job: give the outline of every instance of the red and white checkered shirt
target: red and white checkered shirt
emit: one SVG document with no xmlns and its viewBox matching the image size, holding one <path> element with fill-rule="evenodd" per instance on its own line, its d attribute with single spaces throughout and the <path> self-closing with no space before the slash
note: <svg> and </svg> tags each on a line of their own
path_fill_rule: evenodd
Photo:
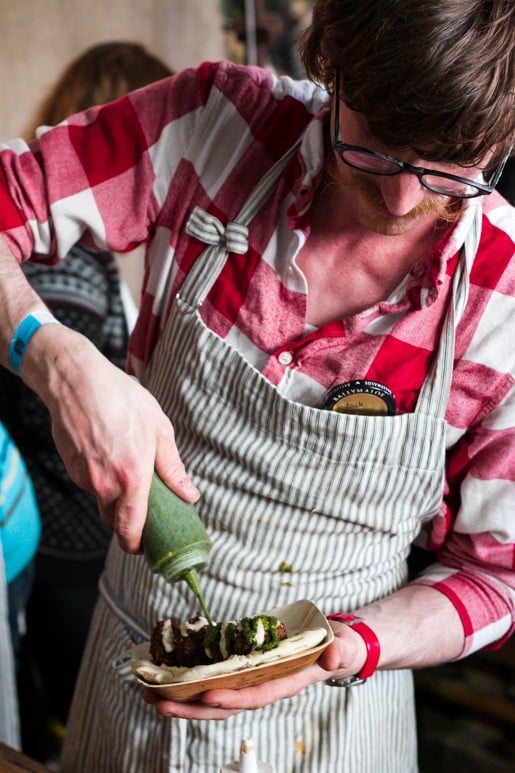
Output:
<svg viewBox="0 0 515 773">
<path fill-rule="evenodd" d="M 201 310 L 206 324 L 237 349 L 290 399 L 319 406 L 330 388 L 351 379 L 367 379 L 387 385 L 395 396 L 398 412 L 412 412 L 439 337 L 459 251 L 471 222 L 473 207 L 482 207 L 482 237 L 470 278 L 470 297 L 457 330 L 454 377 L 446 415 L 448 456 L 445 492 L 440 514 L 427 526 L 426 542 L 439 559 L 417 582 L 430 583 L 448 596 L 460 614 L 467 640 L 463 654 L 505 639 L 514 628 L 515 588 L 515 428 L 515 307 L 515 211 L 497 194 L 470 202 L 460 220 L 411 272 L 388 299 L 353 317 L 313 330 L 306 325 L 307 282 L 294 261 L 310 230 L 310 204 L 321 177 L 329 104 L 327 94 L 313 84 L 280 78 L 260 69 L 208 63 L 135 92 L 109 105 L 80 114 L 40 136 L 30 149 L 19 140 L 3 147 L 0 157 L 0 230 L 18 259 L 56 260 L 80 239 L 120 253 L 146 242 L 147 254 L 140 316 L 131 341 L 129 369 L 141 375 L 159 337 L 170 301 L 204 246 L 184 229 L 195 205 L 218 217 L 223 225 L 232 222 L 260 178 L 302 135 L 301 147 L 285 169 L 273 193 L 251 224 L 248 253 L 231 253 Z"/>
</svg>

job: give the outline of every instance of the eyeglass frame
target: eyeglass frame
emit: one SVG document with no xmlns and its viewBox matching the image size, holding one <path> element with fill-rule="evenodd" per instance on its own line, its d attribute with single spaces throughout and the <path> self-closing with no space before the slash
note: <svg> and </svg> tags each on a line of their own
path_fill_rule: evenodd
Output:
<svg viewBox="0 0 515 773">
<path fill-rule="evenodd" d="M 335 79 L 334 130 L 333 148 L 337 151 L 341 159 L 347 166 L 369 174 L 384 176 L 394 176 L 404 171 L 416 175 L 423 187 L 436 194 L 458 199 L 468 199 L 491 194 L 494 190 L 511 155 L 513 147 L 509 149 L 493 173 L 489 183 L 482 183 L 458 176 L 423 167 L 414 166 L 391 156 L 362 147 L 343 142 L 340 138 L 339 111 L 339 73 L 337 73 Z M 395 164 L 398 168 L 392 172 L 370 170 L 354 165 L 344 158 L 343 153 L 347 150 L 356 151 L 389 163 Z M 462 195 L 443 192 L 435 189 L 423 180 L 423 175 L 429 175 L 439 177 L 468 185 L 476 189 L 474 193 Z"/>
</svg>

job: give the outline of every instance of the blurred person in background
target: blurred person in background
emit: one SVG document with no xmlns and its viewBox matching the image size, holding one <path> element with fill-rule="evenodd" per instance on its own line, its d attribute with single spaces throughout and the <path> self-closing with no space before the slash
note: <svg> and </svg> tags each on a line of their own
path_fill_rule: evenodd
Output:
<svg viewBox="0 0 515 773">
<path fill-rule="evenodd" d="M 20 642 L 26 628 L 25 612 L 32 585 L 34 573 L 34 559 L 41 531 L 41 521 L 34 490 L 27 468 L 16 446 L 4 425 L 0 421 L 0 672 L 2 676 L 2 688 L 0 692 L 0 741 L 17 749 L 21 748 L 15 672 L 18 664 Z"/>
<path fill-rule="evenodd" d="M 312 4 L 312 0 L 294 0 L 289 5 L 288 13 L 282 14 L 285 28 L 283 32 L 271 42 L 268 48 L 268 53 L 271 64 L 278 75 L 285 74 L 297 79 L 306 78 L 306 72 L 299 53 L 299 41 L 310 22 Z"/>
<path fill-rule="evenodd" d="M 32 475 L 43 521 L 43 532 L 36 559 L 34 583 L 27 611 L 27 630 L 22 649 L 23 668 L 19 674 L 23 745 L 26 752 L 43 761 L 59 747 L 97 593 L 97 585 L 113 530 L 99 519 L 96 497 L 74 485 L 69 477 L 52 439 L 50 417 L 44 403 L 16 377 L 1 367 L 0 372 L 0 416 L 21 450 Z M 111 252 L 74 245 L 64 262 L 56 266 L 32 263 L 24 266 L 25 276 L 60 321 L 84 335 L 116 366 L 124 369 L 129 335 L 138 312 L 126 285 L 121 280 L 115 256 Z M 98 104 L 102 104 L 172 74 L 167 65 L 137 43 L 112 41 L 99 44 L 88 49 L 69 64 L 43 101 L 25 135 L 29 140 L 72 114 Z"/>
</svg>

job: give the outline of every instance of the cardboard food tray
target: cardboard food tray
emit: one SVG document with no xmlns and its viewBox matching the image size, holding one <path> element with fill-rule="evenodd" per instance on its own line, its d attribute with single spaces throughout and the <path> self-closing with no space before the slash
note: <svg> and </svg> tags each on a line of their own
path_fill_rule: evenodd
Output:
<svg viewBox="0 0 515 773">
<path fill-rule="evenodd" d="M 324 640 L 316 646 L 298 653 L 284 656 L 256 666 L 248 665 L 233 672 L 209 676 L 196 680 L 157 684 L 147 681 L 137 673 L 138 661 L 149 657 L 148 650 L 149 642 L 133 647 L 131 666 L 136 680 L 142 685 L 166 699 L 182 702 L 194 701 L 204 692 L 211 689 L 238 689 L 255 685 L 274 679 L 287 676 L 299 672 L 316 661 L 334 637 L 331 627 L 322 612 L 310 600 L 300 600 L 288 605 L 263 612 L 253 613 L 277 617 L 285 625 L 289 638 L 310 629 L 323 628 L 327 631 Z"/>
</svg>

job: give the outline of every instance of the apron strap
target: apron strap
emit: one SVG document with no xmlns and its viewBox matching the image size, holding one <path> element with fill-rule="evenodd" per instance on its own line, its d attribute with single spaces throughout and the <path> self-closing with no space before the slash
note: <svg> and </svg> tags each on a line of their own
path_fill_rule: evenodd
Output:
<svg viewBox="0 0 515 773">
<path fill-rule="evenodd" d="M 444 417 L 449 398 L 454 366 L 455 336 L 456 328 L 461 318 L 468 299 L 470 284 L 470 274 L 480 240 L 482 219 L 480 206 L 474 206 L 471 225 L 467 232 L 453 280 L 452 297 L 444 323 L 440 345 L 432 364 L 430 371 L 420 391 L 416 411 L 422 413 Z"/>
<path fill-rule="evenodd" d="M 296 152 L 301 140 L 299 139 L 265 174 L 242 207 L 235 220 L 225 225 L 216 217 L 196 206 L 191 214 L 186 225 L 186 231 L 190 235 L 209 245 L 196 260 L 185 280 L 178 294 L 179 298 L 192 309 L 198 309 L 206 298 L 226 262 L 229 251 L 244 255 L 248 250 L 248 225 L 269 197 L 276 182 L 285 167 Z"/>
<path fill-rule="evenodd" d="M 106 571 L 100 577 L 98 586 L 100 595 L 111 611 L 119 620 L 125 624 L 128 629 L 135 633 L 145 641 L 149 639 L 149 631 L 143 628 L 136 619 L 130 615 L 124 610 L 122 605 L 117 598 L 106 577 Z"/>
<path fill-rule="evenodd" d="M 217 218 L 199 207 L 194 208 L 186 225 L 186 232 L 208 245 L 195 262 L 187 276 L 177 296 L 183 310 L 189 309 L 193 311 L 200 308 L 224 266 L 229 252 L 244 254 L 248 251 L 248 225 L 269 197 L 275 183 L 301 143 L 300 138 L 265 174 L 242 207 L 235 220 L 225 225 Z M 467 303 L 470 283 L 469 278 L 481 234 L 481 207 L 476 205 L 471 214 L 472 222 L 467 232 L 453 280 L 452 299 L 445 319 L 440 345 L 429 372 L 420 392 L 416 410 L 421 413 L 438 416 L 443 419 L 449 398 L 454 365 L 455 331 Z"/>
</svg>

